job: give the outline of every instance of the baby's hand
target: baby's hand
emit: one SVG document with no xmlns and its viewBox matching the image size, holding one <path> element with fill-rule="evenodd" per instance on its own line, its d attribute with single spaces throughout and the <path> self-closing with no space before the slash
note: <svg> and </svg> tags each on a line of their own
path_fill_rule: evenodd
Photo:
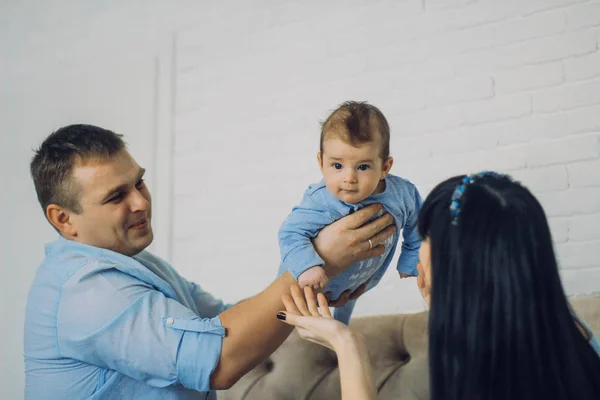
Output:
<svg viewBox="0 0 600 400">
<path fill-rule="evenodd" d="M 400 278 L 402 279 L 410 277 L 416 277 L 417 275 L 403 273 L 399 273 Z"/>
<path fill-rule="evenodd" d="M 314 266 L 303 272 L 298 278 L 298 283 L 301 288 L 307 286 L 311 287 L 316 290 L 320 291 L 326 287 L 328 282 L 328 278 L 326 274 L 324 269 L 320 266 Z"/>
</svg>

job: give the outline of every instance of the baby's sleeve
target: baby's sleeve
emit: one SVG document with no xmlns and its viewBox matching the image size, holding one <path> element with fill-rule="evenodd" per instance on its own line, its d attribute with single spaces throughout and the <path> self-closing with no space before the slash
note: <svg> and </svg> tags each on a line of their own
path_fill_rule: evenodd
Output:
<svg viewBox="0 0 600 400">
<path fill-rule="evenodd" d="M 419 251 L 421 243 L 421 239 L 418 230 L 418 215 L 420 211 L 422 203 L 422 199 L 416 187 L 412 183 L 406 201 L 406 221 L 402 231 L 403 241 L 397 267 L 398 272 L 413 275 L 417 275 L 417 265 L 419 258 Z"/>
<path fill-rule="evenodd" d="M 324 263 L 323 259 L 317 254 L 312 244 L 311 239 L 315 237 L 322 228 L 333 222 L 331 215 L 328 210 L 313 199 L 309 194 L 305 194 L 302 202 L 293 208 L 291 213 L 287 216 L 280 228 L 278 236 L 281 258 L 281 262 L 279 270 L 279 275 L 288 269 L 293 275 L 297 279 L 299 275 L 308 269 L 314 266 L 322 266 Z"/>
</svg>

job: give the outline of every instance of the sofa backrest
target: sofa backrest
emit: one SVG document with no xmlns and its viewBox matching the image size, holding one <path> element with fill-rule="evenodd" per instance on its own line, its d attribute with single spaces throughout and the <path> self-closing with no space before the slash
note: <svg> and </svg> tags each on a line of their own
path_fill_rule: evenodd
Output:
<svg viewBox="0 0 600 400">
<path fill-rule="evenodd" d="M 400 314 L 360 317 L 352 319 L 351 327 L 363 334 L 368 349 L 378 394 L 378 400 L 429 400 L 429 383 L 427 365 L 427 312 L 413 314 Z M 268 359 L 245 376 L 229 390 L 217 393 L 220 400 L 331 400 L 340 399 L 340 384 L 336 356 L 331 350 L 300 338 L 295 331 L 282 346 Z M 572 299 L 573 308 L 578 315 L 599 338 L 600 336 L 600 294 Z"/>
</svg>

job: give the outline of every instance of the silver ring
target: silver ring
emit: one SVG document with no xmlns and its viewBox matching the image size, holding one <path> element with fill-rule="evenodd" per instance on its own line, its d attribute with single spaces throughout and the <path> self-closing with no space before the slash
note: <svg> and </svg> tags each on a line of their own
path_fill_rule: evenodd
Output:
<svg viewBox="0 0 600 400">
<path fill-rule="evenodd" d="M 368 239 L 369 245 L 370 246 L 369 250 L 371 250 L 373 248 L 373 244 L 371 239 Z"/>
</svg>

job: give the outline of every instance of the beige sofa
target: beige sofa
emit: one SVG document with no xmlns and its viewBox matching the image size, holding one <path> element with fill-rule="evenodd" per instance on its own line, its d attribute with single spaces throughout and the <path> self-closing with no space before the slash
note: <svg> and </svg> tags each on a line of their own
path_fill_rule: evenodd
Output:
<svg viewBox="0 0 600 400">
<path fill-rule="evenodd" d="M 429 399 L 427 364 L 427 313 L 393 315 L 361 317 L 352 320 L 351 326 L 364 334 L 366 340 L 375 376 L 379 399 L 410 400 Z M 331 400 L 340 399 L 340 385 L 335 354 L 327 349 L 302 339 L 294 332 L 284 344 L 267 360 L 249 373 L 230 389 L 217 394 L 220 400 L 314 400 L 318 399 Z M 577 313 L 596 335 L 600 338 L 600 295 L 573 298 L 572 303 Z"/>
</svg>

